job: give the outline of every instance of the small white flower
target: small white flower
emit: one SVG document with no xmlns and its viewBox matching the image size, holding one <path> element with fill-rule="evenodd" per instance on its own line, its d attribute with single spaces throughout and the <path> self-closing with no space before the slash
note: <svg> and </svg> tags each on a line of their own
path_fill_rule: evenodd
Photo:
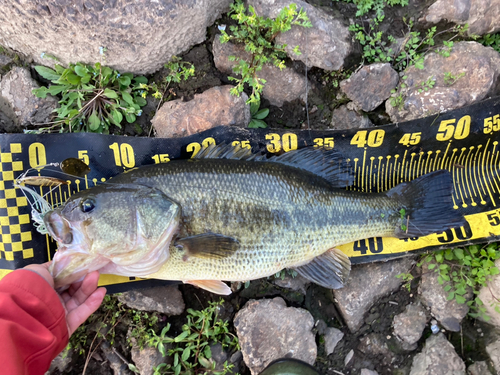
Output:
<svg viewBox="0 0 500 375">
<path fill-rule="evenodd" d="M 225 31 L 226 27 L 226 25 L 222 24 L 220 25 L 218 25 L 218 29 L 221 31 Z"/>
</svg>

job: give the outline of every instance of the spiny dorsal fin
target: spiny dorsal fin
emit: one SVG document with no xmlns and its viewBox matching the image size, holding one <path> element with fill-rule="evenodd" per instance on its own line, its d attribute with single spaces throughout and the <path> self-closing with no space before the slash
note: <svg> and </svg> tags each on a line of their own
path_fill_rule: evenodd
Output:
<svg viewBox="0 0 500 375">
<path fill-rule="evenodd" d="M 239 248 L 239 243 L 235 238 L 213 233 L 205 233 L 201 234 L 177 239 L 174 245 L 181 248 L 187 253 L 185 255 L 203 258 L 221 259 L 233 255 Z"/>
<path fill-rule="evenodd" d="M 350 273 L 351 265 L 349 258 L 341 251 L 335 248 L 333 248 L 315 258 L 310 262 L 302 266 L 296 267 L 295 270 L 303 277 L 323 287 L 331 289 L 337 289 L 342 288 Z"/>
<path fill-rule="evenodd" d="M 309 171 L 328 180 L 333 187 L 340 188 L 344 188 L 353 184 L 354 180 L 354 170 L 342 155 L 338 151 L 331 149 L 306 147 L 301 149 L 290 151 L 278 156 L 267 157 L 267 154 L 263 153 L 252 154 L 251 149 L 243 148 L 239 145 L 234 146 L 225 144 L 216 145 L 212 144 L 195 155 L 194 159 L 230 159 L 260 162 L 269 162 L 278 163 Z"/>
<path fill-rule="evenodd" d="M 183 282 L 189 284 L 190 284 L 206 290 L 213 293 L 223 295 L 228 295 L 232 293 L 231 289 L 227 285 L 221 281 L 217 280 L 187 280 Z"/>
</svg>

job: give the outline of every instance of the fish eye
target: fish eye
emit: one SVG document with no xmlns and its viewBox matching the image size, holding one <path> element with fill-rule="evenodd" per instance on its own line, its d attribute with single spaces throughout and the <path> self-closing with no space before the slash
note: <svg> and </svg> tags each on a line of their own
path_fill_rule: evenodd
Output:
<svg viewBox="0 0 500 375">
<path fill-rule="evenodd" d="M 87 199 L 83 201 L 82 200 L 80 207 L 82 211 L 82 212 L 87 213 L 91 212 L 95 207 L 95 204 L 93 200 L 91 199 Z"/>
</svg>

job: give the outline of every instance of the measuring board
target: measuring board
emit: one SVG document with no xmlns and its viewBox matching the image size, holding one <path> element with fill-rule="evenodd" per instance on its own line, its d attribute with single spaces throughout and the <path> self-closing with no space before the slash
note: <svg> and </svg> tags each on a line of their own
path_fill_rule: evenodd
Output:
<svg viewBox="0 0 500 375">
<path fill-rule="evenodd" d="M 424 174 L 441 169 L 451 171 L 454 184 L 453 207 L 463 213 L 467 221 L 465 226 L 426 236 L 407 239 L 385 238 L 373 238 L 339 246 L 350 258 L 353 264 L 397 258 L 410 252 L 416 253 L 428 250 L 495 241 L 500 238 L 500 98 L 493 98 L 471 106 L 417 120 L 371 128 L 336 131 L 321 131 L 274 129 L 244 129 L 232 127 L 219 127 L 189 137 L 174 139 L 129 137 L 80 133 L 43 135 L 13 134 L 0 134 L 0 172 L 2 176 L 0 183 L 0 277 L 14 269 L 33 263 L 42 263 L 51 259 L 55 250 L 55 244 L 48 235 L 41 235 L 32 227 L 27 199 L 20 190 L 13 187 L 13 182 L 23 171 L 50 163 L 60 162 L 68 158 L 79 158 L 91 167 L 91 172 L 83 179 L 72 178 L 69 185 L 61 185 L 51 192 L 49 188 L 34 188 L 53 205 L 58 205 L 76 192 L 97 185 L 118 174 L 141 165 L 167 162 L 175 158 L 190 158 L 209 144 L 231 144 L 249 148 L 254 152 L 277 154 L 308 146 L 333 148 L 342 154 L 350 166 L 355 177 L 354 184 L 345 189 L 372 193 L 386 191 L 400 183 L 412 180 Z M 134 278 L 102 275 L 101 285 L 122 285 L 120 290 L 131 289 Z M 38 174 L 67 179 L 53 168 L 43 168 Z M 157 281 L 146 281 L 153 286 Z"/>
</svg>

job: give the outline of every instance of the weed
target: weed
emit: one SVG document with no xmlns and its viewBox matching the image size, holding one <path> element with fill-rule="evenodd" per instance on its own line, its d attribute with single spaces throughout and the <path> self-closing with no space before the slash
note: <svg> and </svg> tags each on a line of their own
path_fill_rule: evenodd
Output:
<svg viewBox="0 0 500 375">
<path fill-rule="evenodd" d="M 267 117 L 269 113 L 269 109 L 268 108 L 264 108 L 259 110 L 260 104 L 260 100 L 256 101 L 254 101 L 250 103 L 250 111 L 252 119 L 248 125 L 248 128 L 267 128 L 267 123 L 263 120 Z"/>
<path fill-rule="evenodd" d="M 434 87 L 436 82 L 434 78 L 433 77 L 429 77 L 426 81 L 422 82 L 421 83 L 418 87 L 417 91 L 420 93 L 426 92 Z"/>
<path fill-rule="evenodd" d="M 477 41 L 485 46 L 487 46 L 492 47 L 495 51 L 500 52 L 500 33 L 496 33 L 498 34 L 489 34 L 483 35 L 483 37 L 478 39 Z"/>
<path fill-rule="evenodd" d="M 60 95 L 60 107 L 56 109 L 57 119 L 50 127 L 40 129 L 41 132 L 48 131 L 58 128 L 60 132 L 67 130 L 71 132 L 87 131 L 101 133 L 109 133 L 109 127 L 113 125 L 120 127 L 124 117 L 128 123 L 133 123 L 142 113 L 141 107 L 147 104 L 143 96 L 144 92 L 139 85 L 147 83 L 147 79 L 142 76 L 135 77 L 130 73 L 122 74 L 115 70 L 97 63 L 94 66 L 78 63 L 65 68 L 57 63 L 54 69 L 42 66 L 35 66 L 36 71 L 44 78 L 54 83 L 48 87 L 43 86 L 32 91 L 37 97 L 45 98 L 48 93 L 53 96 Z"/>
<path fill-rule="evenodd" d="M 411 273 L 402 273 L 397 275 L 396 274 L 396 278 L 402 278 L 404 283 L 403 286 L 404 287 L 410 292 L 411 290 L 411 282 L 413 281 L 414 277 Z"/>
<path fill-rule="evenodd" d="M 228 327 L 228 322 L 221 321 L 218 317 L 218 311 L 223 302 L 222 300 L 218 302 L 209 302 L 210 306 L 204 310 L 198 311 L 188 308 L 187 323 L 182 326 L 182 333 L 173 338 L 166 336 L 171 327 L 169 323 L 158 336 L 153 330 L 148 344 L 157 348 L 163 356 L 169 355 L 173 357 L 173 364 L 161 364 L 154 369 L 154 374 L 193 374 L 208 371 L 216 375 L 224 375 L 234 366 L 225 362 L 223 371 L 214 371 L 216 364 L 213 360 L 210 345 L 214 343 L 220 343 L 223 348 L 228 348 L 238 350 L 239 348 L 237 337 L 230 333 Z M 167 351 L 166 344 L 171 344 L 172 348 Z"/>
<path fill-rule="evenodd" d="M 357 7 L 356 17 L 360 17 L 364 15 L 373 9 L 378 17 L 383 14 L 383 9 L 387 6 L 391 6 L 399 5 L 403 7 L 408 5 L 408 0 L 343 0 L 344 2 L 349 3 L 354 3 Z M 334 1 L 340 1 L 336 0 Z"/>
<path fill-rule="evenodd" d="M 271 63 L 282 70 L 285 66 L 284 60 L 286 56 L 285 49 L 286 45 L 275 44 L 275 39 L 278 35 L 291 29 L 292 25 L 298 25 L 304 27 L 312 27 L 304 9 L 297 10 L 297 5 L 293 3 L 282 9 L 276 19 L 265 18 L 257 15 L 254 8 L 249 4 L 248 11 L 241 0 L 236 0 L 231 6 L 230 14 L 232 19 L 236 20 L 239 24 L 229 26 L 231 36 L 227 33 L 224 27 L 220 27 L 221 34 L 220 39 L 221 43 L 232 42 L 245 44 L 245 51 L 251 54 L 250 62 L 235 56 L 230 56 L 230 61 L 238 61 L 233 68 L 234 73 L 240 75 L 241 79 L 234 77 L 228 77 L 231 81 L 236 82 L 236 86 L 230 91 L 234 95 L 240 95 L 246 83 L 252 88 L 252 92 L 247 103 L 259 101 L 265 83 L 264 79 L 258 77 L 258 73 L 266 63 Z M 293 52 L 300 53 L 297 45 Z"/>
<path fill-rule="evenodd" d="M 444 77 L 443 79 L 445 84 L 450 86 L 454 84 L 461 78 L 464 76 L 465 76 L 465 72 L 462 72 L 456 75 L 455 75 L 450 72 L 445 72 Z"/>
<path fill-rule="evenodd" d="M 417 265 L 421 266 L 425 264 L 429 270 L 433 270 L 439 274 L 438 278 L 438 282 L 444 286 L 444 290 L 449 293 L 447 297 L 448 300 L 455 299 L 458 303 L 463 304 L 467 303 L 470 309 L 469 315 L 473 317 L 481 317 L 486 320 L 491 319 L 485 313 L 485 309 L 483 303 L 478 296 L 481 287 L 485 287 L 492 276 L 499 274 L 499 270 L 495 265 L 495 260 L 500 258 L 500 249 L 496 243 L 492 243 L 482 247 L 478 245 L 472 245 L 464 248 L 450 249 L 434 252 L 423 257 Z M 468 290 L 472 290 L 475 296 L 471 300 L 467 301 L 466 297 Z M 495 297 L 496 302 L 494 310 L 500 313 L 500 301 Z"/>
<path fill-rule="evenodd" d="M 407 223 L 408 219 L 406 216 L 406 210 L 403 208 L 399 211 L 401 220 L 401 225 L 400 227 L 403 232 L 406 232 L 407 230 Z"/>
</svg>

